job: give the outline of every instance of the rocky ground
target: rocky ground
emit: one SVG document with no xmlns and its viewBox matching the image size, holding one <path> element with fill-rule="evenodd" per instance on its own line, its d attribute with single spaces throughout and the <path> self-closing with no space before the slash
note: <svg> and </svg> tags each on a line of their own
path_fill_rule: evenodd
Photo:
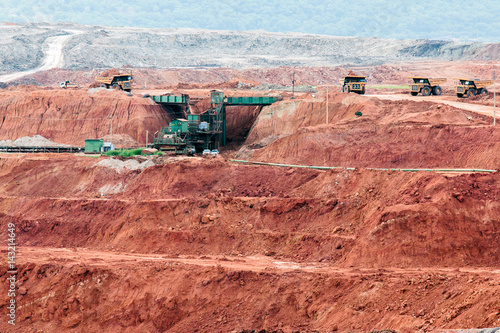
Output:
<svg viewBox="0 0 500 333">
<path fill-rule="evenodd" d="M 454 94 L 454 77 L 490 78 L 497 67 L 497 44 L 467 44 L 451 42 L 405 41 L 282 34 L 117 28 L 34 24 L 17 26 L 3 23 L 0 50 L 4 82 L 0 95 L 0 140 L 4 143 L 44 142 L 82 146 L 86 138 L 108 138 L 113 117 L 113 140 L 118 146 L 137 147 L 170 121 L 173 114 L 157 105 L 144 94 L 185 93 L 192 97 L 192 113 L 200 113 L 208 109 L 210 89 L 222 89 L 227 96 L 282 95 L 282 101 L 265 108 L 228 107 L 228 144 L 217 157 L 162 156 L 130 158 L 89 157 L 66 154 L 0 154 L 0 225 L 3 231 L 15 223 L 17 276 L 15 328 L 0 320 L 0 331 L 29 332 L 358 332 L 445 332 L 500 326 L 500 178 L 500 131 L 492 125 L 493 95 L 459 99 Z M 94 77 L 102 72 L 96 66 L 134 72 L 133 94 L 94 87 Z M 412 75 L 447 76 L 443 96 L 411 97 L 404 86 Z M 367 96 L 339 93 L 338 79 L 352 70 L 368 78 Z M 339 167 L 332 170 L 272 166 L 235 162 L 234 158 L 256 162 Z M 9 285 L 0 283 L 0 311 L 7 311 Z M 478 169 L 482 171 L 403 171 L 402 169 Z M 67 79 L 79 87 L 61 90 L 58 83 Z M 0 262 L 6 268 L 8 248 L 2 244 Z M 294 74 L 297 81 L 293 97 L 290 84 Z M 197 67 L 190 69 L 156 69 L 155 67 Z M 8 273 L 3 269 L 0 274 L 5 282 Z M 433 61 L 415 59 L 433 57 Z"/>
<path fill-rule="evenodd" d="M 341 37 L 292 33 L 271 33 L 263 31 L 240 32 L 185 29 L 154 29 L 98 26 L 86 26 L 69 23 L 51 24 L 44 23 L 20 24 L 4 23 L 0 23 L 0 30 L 3 37 L 0 43 L 0 60 L 2 64 L 1 70 L 6 73 L 31 69 L 42 65 L 44 54 L 51 41 L 58 37 L 63 48 L 65 69 L 104 69 L 116 67 L 151 68 L 266 68 L 282 66 L 308 66 L 317 67 L 322 66 L 357 65 L 378 65 L 398 61 L 425 59 L 456 60 L 496 60 L 500 51 L 499 44 L 491 43 L 418 40 L 402 40 L 371 38 Z"/>
<path fill-rule="evenodd" d="M 271 332 L 366 332 L 385 329 L 401 332 L 420 332 L 500 326 L 500 242 L 500 192 L 498 172 L 415 172 L 376 170 L 370 168 L 461 168 L 500 169 L 500 132 L 491 126 L 492 116 L 452 106 L 437 100 L 386 99 L 328 91 L 328 125 L 326 121 L 326 89 L 320 86 L 310 93 L 269 92 L 283 94 L 283 100 L 258 112 L 255 108 L 228 108 L 229 146 L 217 157 L 158 157 L 134 159 L 95 158 L 65 154 L 1 154 L 0 159 L 0 224 L 5 231 L 9 222 L 16 225 L 18 281 L 16 332 L 146 332 L 249 332 L 253 330 Z M 111 90 L 87 88 L 61 89 L 30 86 L 10 87 L 0 92 L 1 139 L 11 139 L 38 134 L 56 142 L 81 146 L 85 138 L 107 136 L 112 112 L 114 133 L 142 144 L 146 129 L 152 133 L 167 123 L 171 115 L 141 95 L 146 92 L 182 92 L 197 98 L 192 111 L 198 113 L 208 106 L 209 83 L 176 85 L 166 90 L 135 90 L 131 96 Z M 356 169 L 319 170 L 234 163 L 231 158 L 262 162 L 349 167 Z M 229 95 L 250 95 L 264 92 L 234 88 L 234 82 L 253 82 L 243 78 L 215 85 Z M 6 310 L 8 284 L 0 284 L 0 309 Z M 471 105 L 488 110 L 489 97 L 482 96 Z M 8 248 L 2 247 L 1 261 L 6 264 Z M 13 330 L 5 321 L 0 321 L 0 330 Z"/>
</svg>

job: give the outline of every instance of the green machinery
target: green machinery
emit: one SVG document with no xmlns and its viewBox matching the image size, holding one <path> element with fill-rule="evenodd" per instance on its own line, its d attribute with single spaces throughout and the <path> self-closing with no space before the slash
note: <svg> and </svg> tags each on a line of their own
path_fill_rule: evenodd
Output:
<svg viewBox="0 0 500 333">
<path fill-rule="evenodd" d="M 99 154 L 100 153 L 104 143 L 104 140 L 102 139 L 85 139 L 85 148 L 84 152 L 87 154 L 91 154 L 91 153 L 95 154 Z"/>
<path fill-rule="evenodd" d="M 199 115 L 191 114 L 189 106 L 189 95 L 184 95 L 152 96 L 153 100 L 158 103 L 173 110 L 177 110 L 174 114 L 175 119 L 171 121 L 169 125 L 163 128 L 155 134 L 154 143 L 154 147 L 160 150 L 173 152 L 179 154 L 192 154 L 201 152 L 206 149 L 218 149 L 226 144 L 226 106 L 264 106 L 269 105 L 281 99 L 281 96 L 249 97 L 225 97 L 222 91 L 211 91 L 211 105 L 210 109 Z M 182 116 L 180 110 L 185 110 L 186 116 Z"/>
</svg>

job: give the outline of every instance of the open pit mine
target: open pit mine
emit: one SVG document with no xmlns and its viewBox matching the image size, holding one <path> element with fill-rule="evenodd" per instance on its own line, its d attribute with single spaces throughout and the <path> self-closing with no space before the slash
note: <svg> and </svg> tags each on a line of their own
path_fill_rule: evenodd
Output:
<svg viewBox="0 0 500 333">
<path fill-rule="evenodd" d="M 104 73 L 75 66 L 77 46 L 89 36 L 117 38 L 118 28 L 75 32 L 73 38 L 56 38 L 58 29 L 43 33 L 49 42 L 69 50 L 66 67 L 29 71 L 10 62 L 0 92 L 0 227 L 2 231 L 0 283 L 0 332 L 281 332 L 497 332 L 500 327 L 500 134 L 496 96 L 498 86 L 491 82 L 486 93 L 457 97 L 458 86 L 471 89 L 478 77 L 488 81 L 499 64 L 489 60 L 408 60 L 347 67 L 294 67 L 162 69 L 128 66 Z M 25 53 L 34 64 L 43 55 Z M 34 32 L 25 38 L 45 40 Z M 94 46 L 84 52 L 97 52 Z"/>
</svg>

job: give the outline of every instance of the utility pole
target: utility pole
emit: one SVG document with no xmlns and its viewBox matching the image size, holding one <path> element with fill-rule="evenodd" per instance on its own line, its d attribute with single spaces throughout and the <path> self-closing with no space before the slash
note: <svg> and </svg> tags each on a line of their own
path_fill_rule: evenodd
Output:
<svg viewBox="0 0 500 333">
<path fill-rule="evenodd" d="M 148 130 L 146 130 L 146 148 L 148 148 Z"/>
<path fill-rule="evenodd" d="M 496 72 L 494 69 L 493 80 L 493 86 L 494 100 L 494 104 L 493 115 L 494 121 L 493 125 L 496 126 L 496 93 L 495 84 L 496 76 Z"/>
<path fill-rule="evenodd" d="M 328 97 L 329 90 L 327 85 L 326 90 L 326 123 L 328 126 L 329 118 L 329 104 L 328 106 L 329 99 L 329 95 Z"/>
<path fill-rule="evenodd" d="M 295 77 L 295 72 L 293 72 L 292 75 L 292 95 L 291 99 L 295 99 L 294 94 Z"/>
<path fill-rule="evenodd" d="M 110 144 L 112 144 L 112 121 L 113 117 L 112 114 L 107 118 L 110 119 Z"/>
</svg>

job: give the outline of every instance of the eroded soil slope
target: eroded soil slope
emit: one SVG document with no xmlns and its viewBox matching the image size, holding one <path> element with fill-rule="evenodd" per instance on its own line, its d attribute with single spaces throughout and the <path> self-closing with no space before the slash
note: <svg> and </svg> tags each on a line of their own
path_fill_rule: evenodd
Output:
<svg viewBox="0 0 500 333">
<path fill-rule="evenodd" d="M 84 140 L 90 138 L 100 138 L 110 133 L 110 116 L 113 116 L 113 134 L 119 134 L 126 135 L 140 144 L 145 145 L 146 129 L 153 133 L 169 121 L 169 115 L 160 106 L 148 99 L 144 99 L 139 96 L 128 96 L 121 92 L 98 89 L 94 90 L 80 89 L 63 90 L 39 89 L 28 87 L 24 89 L 5 90 L 0 93 L 0 99 L 1 139 L 15 139 L 26 136 L 32 136 L 38 134 L 57 142 L 80 146 L 84 146 Z"/>
<path fill-rule="evenodd" d="M 149 131 L 149 143 L 151 143 L 154 133 L 166 126 L 175 115 L 171 109 L 165 108 L 157 104 L 150 98 L 143 98 L 143 93 L 136 93 L 131 96 L 119 91 L 100 89 L 45 89 L 29 86 L 30 87 L 11 88 L 0 92 L 0 140 L 13 140 L 26 136 L 40 135 L 53 141 L 83 147 L 85 139 L 94 138 L 110 138 L 111 125 L 113 130 L 113 143 L 119 147 L 131 147 L 144 146 L 146 142 L 146 131 Z M 242 143 L 260 111 L 258 107 L 239 106 L 228 107 L 227 114 L 228 131 L 227 138 L 229 144 Z M 193 113 L 198 114 L 206 111 L 210 108 L 209 89 L 185 91 L 197 101 L 192 103 L 191 109 Z M 257 93 L 243 92 L 237 95 L 253 95 Z M 167 92 L 180 94 L 184 91 L 171 90 Z M 163 95 L 166 91 L 159 91 L 154 94 Z M 110 115 L 114 119 L 111 124 Z"/>
<path fill-rule="evenodd" d="M 326 95 L 322 89 L 316 94 L 296 94 L 297 99 L 285 99 L 260 111 L 254 107 L 228 109 L 228 130 L 235 152 L 228 149 L 215 158 L 161 156 L 123 160 L 59 154 L 0 154 L 0 227 L 6 231 L 8 222 L 16 223 L 18 282 L 17 332 L 145 332 L 240 332 L 245 329 L 312 332 L 367 332 L 378 328 L 407 332 L 490 327 L 500 326 L 500 172 L 456 173 L 381 171 L 367 168 L 467 168 L 500 169 L 500 132 L 491 126 L 491 117 L 434 102 L 396 101 L 330 92 L 326 125 Z M 142 143 L 141 133 L 156 131 L 168 122 L 169 114 L 148 99 L 105 90 L 56 90 L 28 88 L 3 90 L 0 103 L 5 139 L 38 134 L 59 142 L 81 145 L 93 130 L 98 137 L 109 133 L 109 112 L 113 112 L 113 131 Z M 320 170 L 241 164 L 228 161 L 227 156 L 258 161 L 357 167 L 353 170 Z M 209 106 L 207 88 L 192 93 L 199 101 L 193 108 L 197 114 Z M 7 283 L 0 285 L 0 311 L 7 310 Z M 0 321 L 0 331 L 12 331 L 5 321 Z M 2 261 L 5 266 L 7 248 L 2 248 Z M 245 139 L 245 145 L 239 150 L 237 144 Z"/>
<path fill-rule="evenodd" d="M 498 324 L 500 203 L 499 173 L 454 175 L 360 170 L 354 171 L 323 171 L 234 164 L 221 159 L 187 159 L 155 158 L 156 165 L 140 170 L 115 169 L 123 161 L 48 154 L 21 156 L 3 155 L 0 160 L 0 212 L 2 228 L 9 222 L 16 222 L 20 264 L 19 329 L 29 326 L 50 331 L 56 327 L 68 332 L 109 330 L 126 332 L 133 331 L 228 331 L 249 328 L 256 329 L 313 330 L 367 331 L 376 328 L 391 328 L 406 332 L 436 328 L 490 327 Z M 2 307 L 6 306 L 6 297 L 2 296 Z"/>
<path fill-rule="evenodd" d="M 403 168 L 480 168 L 498 169 L 500 165 L 500 129 L 488 125 L 492 123 L 492 117 L 434 102 L 401 100 L 397 101 L 380 100 L 375 97 L 330 93 L 328 107 L 328 125 L 326 125 L 326 98 L 324 93 L 318 93 L 314 98 L 306 96 L 302 99 L 282 101 L 263 109 L 252 128 L 243 148 L 236 154 L 237 158 L 255 161 L 296 164 L 354 167 Z M 355 116 L 356 112 L 361 112 L 362 116 Z"/>
</svg>

